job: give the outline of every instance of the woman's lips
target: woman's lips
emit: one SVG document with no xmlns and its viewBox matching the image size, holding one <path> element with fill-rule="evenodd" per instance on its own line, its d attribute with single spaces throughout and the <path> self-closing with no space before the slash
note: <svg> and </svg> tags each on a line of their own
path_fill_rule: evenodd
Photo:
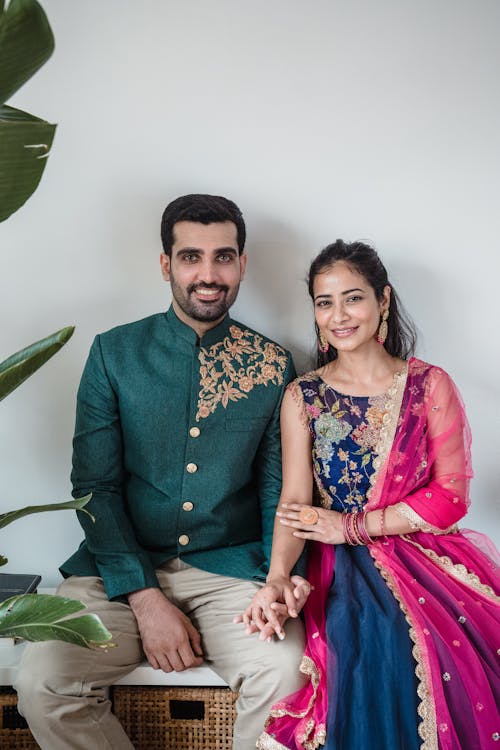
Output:
<svg viewBox="0 0 500 750">
<path fill-rule="evenodd" d="M 352 335 L 357 331 L 357 327 L 350 327 L 348 328 L 342 328 L 334 329 L 332 330 L 332 334 L 338 338 L 344 338 L 348 337 Z"/>
</svg>

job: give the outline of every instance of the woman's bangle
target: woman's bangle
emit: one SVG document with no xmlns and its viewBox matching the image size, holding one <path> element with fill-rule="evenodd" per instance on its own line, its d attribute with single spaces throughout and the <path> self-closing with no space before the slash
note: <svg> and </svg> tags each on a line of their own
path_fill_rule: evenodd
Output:
<svg viewBox="0 0 500 750">
<path fill-rule="evenodd" d="M 358 515 L 357 522 L 357 527 L 358 535 L 361 540 L 361 543 L 366 545 L 373 543 L 373 540 L 368 533 L 366 526 L 366 521 L 368 512 L 365 511 Z"/>
<path fill-rule="evenodd" d="M 366 527 L 366 521 L 367 511 L 360 512 L 355 511 L 348 513 L 344 513 L 342 517 L 342 529 L 344 537 L 346 543 L 352 546 L 355 546 L 371 544 L 373 540 L 368 533 Z"/>
<path fill-rule="evenodd" d="M 347 512 L 342 515 L 342 528 L 345 541 L 348 545 L 354 546 L 358 543 L 354 535 L 352 527 L 352 513 Z"/>
<path fill-rule="evenodd" d="M 385 536 L 385 515 L 386 509 L 385 507 L 381 509 L 380 520 L 380 536 Z"/>
</svg>

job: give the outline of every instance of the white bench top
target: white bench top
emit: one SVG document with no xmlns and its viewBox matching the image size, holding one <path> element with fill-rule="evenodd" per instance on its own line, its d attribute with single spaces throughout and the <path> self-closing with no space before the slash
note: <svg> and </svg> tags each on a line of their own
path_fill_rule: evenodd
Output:
<svg viewBox="0 0 500 750">
<path fill-rule="evenodd" d="M 114 683 L 118 685 L 167 686 L 227 687 L 227 683 L 207 665 L 185 670 L 181 672 L 166 673 L 160 670 L 154 670 L 146 660 L 141 665 Z M 12 645 L 11 639 L 0 639 L 0 686 L 11 686 L 15 681 L 18 668 L 26 643 L 22 642 Z"/>
<path fill-rule="evenodd" d="M 178 672 L 166 673 L 160 670 L 154 670 L 146 660 L 143 663 L 115 683 L 117 685 L 174 686 L 227 687 L 227 683 L 212 670 L 208 665 L 204 664 L 199 667 Z M 14 683 L 22 653 L 25 647 L 25 642 L 13 644 L 11 639 L 0 639 L 0 686 L 10 686 Z M 54 589 L 39 588 L 39 593 L 54 593 Z"/>
</svg>

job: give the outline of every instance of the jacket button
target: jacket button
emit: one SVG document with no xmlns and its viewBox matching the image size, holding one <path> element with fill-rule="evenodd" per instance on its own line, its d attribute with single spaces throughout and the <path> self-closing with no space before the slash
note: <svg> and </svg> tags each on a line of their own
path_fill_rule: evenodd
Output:
<svg viewBox="0 0 500 750">
<path fill-rule="evenodd" d="M 193 510 L 194 506 L 194 504 L 190 501 L 185 501 L 182 506 L 183 510 L 185 511 L 189 511 Z"/>
<path fill-rule="evenodd" d="M 194 463 L 188 463 L 186 467 L 187 472 L 192 474 L 196 472 L 198 470 L 198 466 Z"/>
<path fill-rule="evenodd" d="M 189 431 L 189 435 L 194 438 L 195 438 L 199 437 L 200 433 L 200 429 L 197 427 L 191 427 Z"/>
<path fill-rule="evenodd" d="M 187 535 L 184 534 L 179 537 L 178 541 L 180 545 L 185 546 L 189 543 L 190 540 L 188 535 Z"/>
</svg>

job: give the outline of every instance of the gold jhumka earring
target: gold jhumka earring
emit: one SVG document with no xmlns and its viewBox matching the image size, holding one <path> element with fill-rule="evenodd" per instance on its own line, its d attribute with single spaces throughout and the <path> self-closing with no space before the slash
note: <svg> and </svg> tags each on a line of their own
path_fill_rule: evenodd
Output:
<svg viewBox="0 0 500 750">
<path fill-rule="evenodd" d="M 330 346 L 323 333 L 322 332 L 318 332 L 318 348 L 321 352 L 325 353 L 328 351 L 329 347 Z"/>
<path fill-rule="evenodd" d="M 389 311 L 386 309 L 383 314 L 381 322 L 378 331 L 377 338 L 377 342 L 382 345 L 385 343 L 388 333 L 388 325 L 387 320 L 389 316 Z"/>
</svg>

